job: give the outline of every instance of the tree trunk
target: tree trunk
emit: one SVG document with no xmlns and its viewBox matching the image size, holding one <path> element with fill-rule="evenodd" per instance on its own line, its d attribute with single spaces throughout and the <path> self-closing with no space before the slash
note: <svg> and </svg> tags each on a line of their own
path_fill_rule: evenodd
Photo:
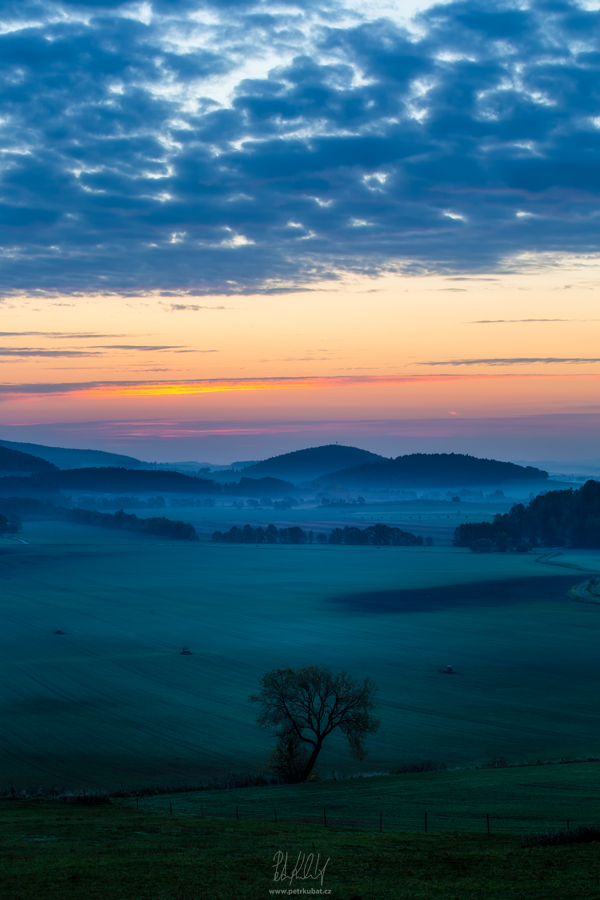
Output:
<svg viewBox="0 0 600 900">
<path fill-rule="evenodd" d="M 313 769 L 322 746 L 322 741 L 319 740 L 313 750 L 304 769 L 293 783 L 300 783 L 307 780 Z"/>
</svg>

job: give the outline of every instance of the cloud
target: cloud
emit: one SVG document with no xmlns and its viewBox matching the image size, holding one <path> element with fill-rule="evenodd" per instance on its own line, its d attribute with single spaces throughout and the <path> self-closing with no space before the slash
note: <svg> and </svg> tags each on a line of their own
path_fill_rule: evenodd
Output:
<svg viewBox="0 0 600 900">
<path fill-rule="evenodd" d="M 600 358 L 558 358 L 548 357 L 546 358 L 499 358 L 432 361 L 418 363 L 418 365 L 437 366 L 472 366 L 476 365 L 503 366 L 535 364 L 575 364 L 600 363 Z"/>
<path fill-rule="evenodd" d="M 567 319 L 532 318 L 528 319 L 518 319 L 508 320 L 504 319 L 492 320 L 476 320 L 468 324 L 489 324 L 512 323 L 532 323 L 555 322 L 567 322 L 576 321 L 578 320 Z"/>
<path fill-rule="evenodd" d="M 204 350 L 166 345 L 123 345 L 118 344 L 114 345 L 100 345 L 100 349 L 113 349 L 131 351 L 149 352 L 162 351 L 171 351 L 181 353 L 215 353 L 219 351 L 213 349 L 209 350 Z"/>
<path fill-rule="evenodd" d="M 29 331 L 10 331 L 8 332 L 0 332 L 0 337 L 26 337 L 33 336 L 46 337 L 54 339 L 84 339 L 97 338 L 101 339 L 127 337 L 131 335 L 117 334 L 104 334 L 76 332 L 51 332 Z"/>
<path fill-rule="evenodd" d="M 521 323 L 533 323 L 576 322 L 600 321 L 597 319 L 571 319 L 549 318 L 529 318 L 525 319 L 516 319 L 508 320 L 504 319 L 492 320 L 475 320 L 467 324 L 486 324 Z"/>
<path fill-rule="evenodd" d="M 101 351 L 108 350 L 119 350 L 145 352 L 156 352 L 169 351 L 177 353 L 215 353 L 220 352 L 213 349 L 205 350 L 165 345 L 97 345 L 92 349 L 51 349 L 29 348 L 0 348 L 0 357 L 43 357 L 96 357 L 106 355 Z"/>
<path fill-rule="evenodd" d="M 217 306 L 204 306 L 192 304 L 170 304 L 168 309 L 175 312 L 182 311 L 218 310 L 230 309 L 233 307 Z"/>
<path fill-rule="evenodd" d="M 527 254 L 600 254 L 597 214 L 600 192 L 600 124 L 596 99 L 600 62 L 600 14 L 573 1 L 532 0 L 521 8 L 503 0 L 459 0 L 422 11 L 409 31 L 393 21 L 345 10 L 342 2 L 154 0 L 152 4 L 121 3 L 116 0 L 20 0 L 0 7 L 0 272 L 4 293 L 30 291 L 73 293 L 131 293 L 153 290 L 232 294 L 287 290 L 349 273 L 373 275 L 386 271 L 469 273 L 520 268 Z"/>
<path fill-rule="evenodd" d="M 0 357 L 33 358 L 59 358 L 92 357 L 103 356 L 101 352 L 86 350 L 52 350 L 29 348 L 0 348 Z"/>
</svg>

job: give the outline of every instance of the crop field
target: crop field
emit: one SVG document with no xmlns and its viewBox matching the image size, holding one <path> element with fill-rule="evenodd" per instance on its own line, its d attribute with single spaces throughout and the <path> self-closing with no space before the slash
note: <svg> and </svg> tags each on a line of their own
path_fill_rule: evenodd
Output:
<svg viewBox="0 0 600 900">
<path fill-rule="evenodd" d="M 317 663 L 345 669 L 357 677 L 370 676 L 379 686 L 380 732 L 369 741 L 370 756 L 365 764 L 353 763 L 343 743 L 333 738 L 317 764 L 321 772 L 387 771 L 400 763 L 434 758 L 453 765 L 482 762 L 501 755 L 512 761 L 600 755 L 597 683 L 600 606 L 567 601 L 566 590 L 582 578 L 580 571 L 539 563 L 533 554 L 476 554 L 448 547 L 418 548 L 247 546 L 188 543 L 60 523 L 27 523 L 20 542 L 4 540 L 0 546 L 0 571 L 2 620 L 0 670 L 2 720 L 9 725 L 0 738 L 1 787 L 38 785 L 110 787 L 199 780 L 211 774 L 262 769 L 272 738 L 255 727 L 255 709 L 246 701 L 261 674 L 272 668 Z M 598 559 L 582 553 L 582 565 L 593 570 Z M 443 674 L 450 663 L 456 674 Z M 185 644 L 193 654 L 179 654 Z"/>
</svg>

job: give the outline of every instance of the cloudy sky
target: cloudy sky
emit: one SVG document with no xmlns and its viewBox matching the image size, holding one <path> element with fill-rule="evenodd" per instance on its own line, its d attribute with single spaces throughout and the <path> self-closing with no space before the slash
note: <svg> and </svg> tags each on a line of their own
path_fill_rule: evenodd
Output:
<svg viewBox="0 0 600 900">
<path fill-rule="evenodd" d="M 152 2 L 0 1 L 0 312 L 0 437 L 119 450 L 146 458 L 231 461 L 339 439 L 386 453 L 451 449 L 509 458 L 564 459 L 598 456 L 600 345 L 598 340 L 600 268 L 600 13 L 595 2 L 544 2 L 330 2 L 156 0 Z"/>
</svg>

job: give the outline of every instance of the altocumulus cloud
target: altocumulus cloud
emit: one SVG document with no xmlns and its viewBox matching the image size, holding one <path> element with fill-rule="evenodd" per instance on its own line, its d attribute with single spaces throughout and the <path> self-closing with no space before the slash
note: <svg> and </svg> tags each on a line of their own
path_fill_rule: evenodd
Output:
<svg viewBox="0 0 600 900">
<path fill-rule="evenodd" d="M 517 264 L 524 253 L 599 253 L 598 207 L 600 196 L 600 13 L 563 0 L 533 0 L 528 4 L 468 0 L 429 8 L 407 29 L 387 19 L 370 20 L 337 3 L 164 0 L 142 3 L 23 0 L 0 3 L 0 127 L 2 131 L 0 190 L 0 273 L 5 291 L 47 290 L 64 292 L 162 290 L 233 293 L 294 288 L 347 271 L 372 274 L 387 270 L 482 272 Z"/>
</svg>

